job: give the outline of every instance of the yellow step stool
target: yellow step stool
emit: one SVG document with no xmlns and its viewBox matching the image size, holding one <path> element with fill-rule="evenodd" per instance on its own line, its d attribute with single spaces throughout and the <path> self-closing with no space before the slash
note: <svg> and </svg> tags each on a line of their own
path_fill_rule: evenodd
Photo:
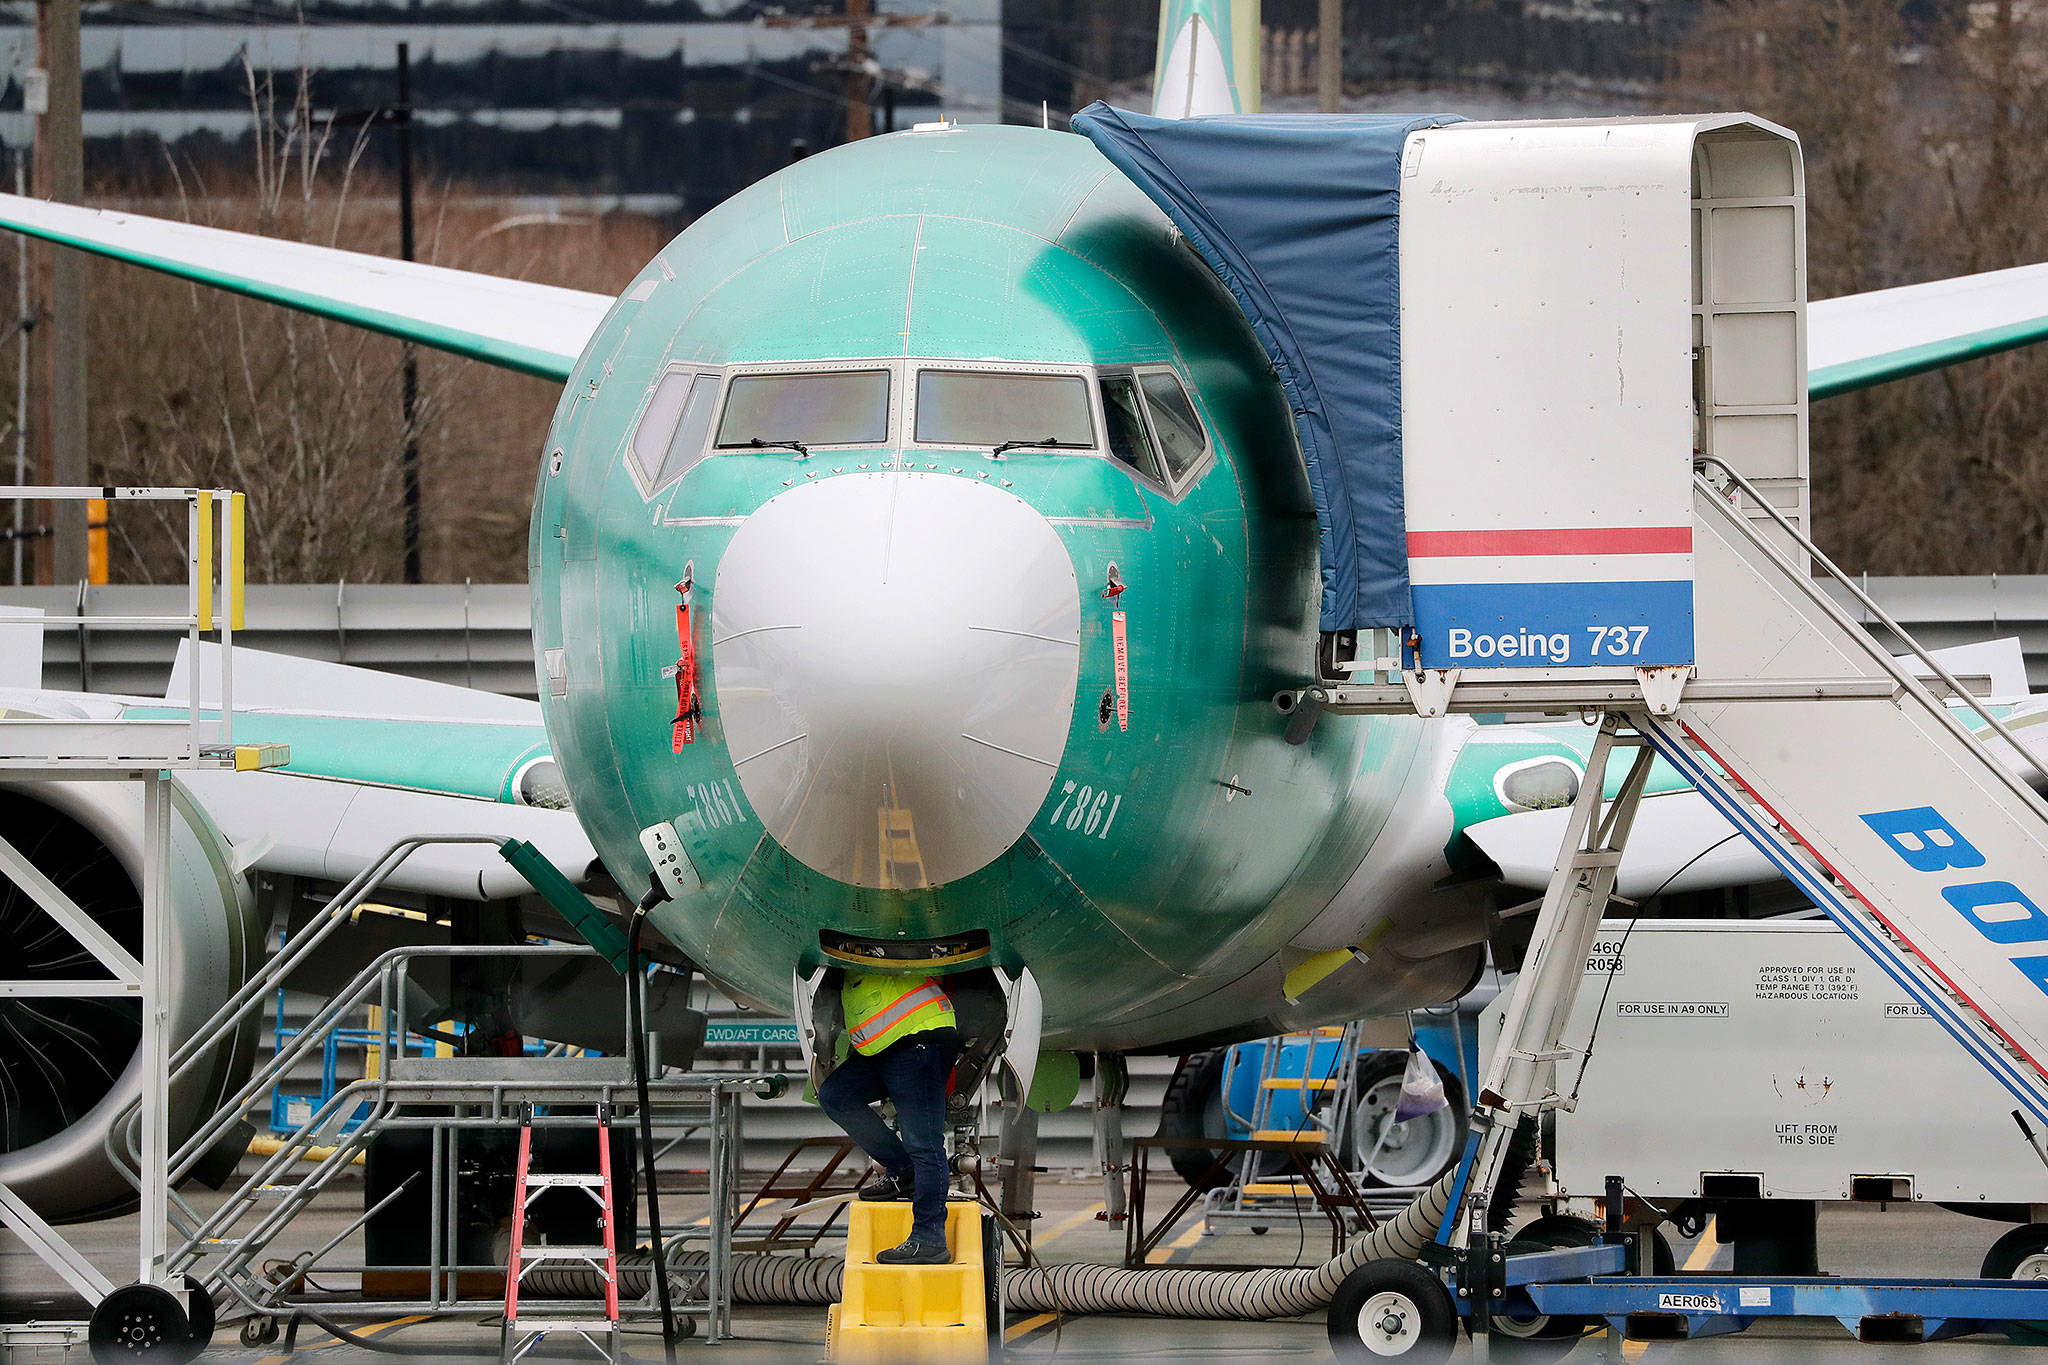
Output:
<svg viewBox="0 0 2048 1365">
<path fill-rule="evenodd" d="M 850 1365 L 946 1365 L 989 1359 L 989 1340 L 980 1206 L 972 1201 L 952 1201 L 947 1205 L 947 1239 L 953 1260 L 948 1265 L 896 1266 L 876 1263 L 875 1253 L 899 1245 L 910 1233 L 912 1210 L 907 1202 L 872 1203 L 856 1199 L 851 1203 L 842 1301 L 828 1312 L 828 1359 Z"/>
</svg>

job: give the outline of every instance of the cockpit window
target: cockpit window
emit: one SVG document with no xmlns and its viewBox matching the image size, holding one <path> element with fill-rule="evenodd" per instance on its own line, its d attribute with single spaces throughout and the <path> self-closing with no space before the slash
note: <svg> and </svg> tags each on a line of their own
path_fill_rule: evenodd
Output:
<svg viewBox="0 0 2048 1365">
<path fill-rule="evenodd" d="M 1151 439 L 1134 378 L 1129 375 L 1111 375 L 1101 377 L 1100 384 L 1110 455 L 1148 478 L 1163 482 L 1158 456 Z"/>
<path fill-rule="evenodd" d="M 716 441 L 718 449 L 852 444 L 881 444 L 888 439 L 890 373 L 886 370 L 748 374 L 736 376 L 730 382 Z"/>
<path fill-rule="evenodd" d="M 918 373 L 914 433 L 917 442 L 1028 449 L 1091 448 L 1095 445 L 1085 379 L 1075 376 L 926 369 Z"/>
<path fill-rule="evenodd" d="M 716 375 L 675 371 L 661 377 L 632 439 L 632 454 L 650 491 L 661 488 L 688 470 L 702 455 L 716 402 L 718 382 Z"/>
<path fill-rule="evenodd" d="M 1139 383 L 1149 407 L 1153 431 L 1168 471 L 1176 483 L 1184 478 L 1199 464 L 1207 445 L 1205 432 L 1177 376 L 1171 371 L 1157 370 L 1140 373 Z"/>
</svg>

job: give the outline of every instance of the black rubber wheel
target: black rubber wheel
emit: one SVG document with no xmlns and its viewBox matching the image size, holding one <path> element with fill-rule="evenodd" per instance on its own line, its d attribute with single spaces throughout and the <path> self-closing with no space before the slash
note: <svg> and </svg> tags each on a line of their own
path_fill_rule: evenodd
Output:
<svg viewBox="0 0 2048 1365">
<path fill-rule="evenodd" d="M 1985 1254 L 1980 1271 L 1980 1278 L 1996 1279 L 2048 1280 L 2048 1224 L 2031 1224 L 2011 1229 L 2000 1237 Z M 2011 1324 L 2008 1335 L 2015 1344 L 2048 1345 L 2048 1320 Z"/>
<path fill-rule="evenodd" d="M 1513 1344 L 1507 1353 L 1522 1361 L 1551 1360 L 1568 1352 L 1584 1334 L 1603 1325 L 1593 1318 L 1497 1313 L 1489 1319 L 1489 1331 L 1504 1345 Z M 1603 1229 L 1591 1220 L 1569 1215 L 1549 1215 L 1537 1218 L 1516 1233 L 1507 1246 L 1507 1254 L 1597 1244 Z M 1652 1273 L 1662 1276 L 1675 1273 L 1675 1257 L 1669 1242 L 1659 1230 L 1651 1230 Z"/>
<path fill-rule="evenodd" d="M 1531 1314 L 1497 1313 L 1490 1316 L 1489 1332 L 1504 1344 L 1513 1342 L 1516 1358 L 1524 1360 L 1550 1359 L 1568 1352 L 1597 1322 L 1587 1318 Z M 1589 1220 L 1567 1215 L 1541 1216 L 1517 1232 L 1506 1245 L 1507 1254 L 1593 1245 L 1599 1239 L 1601 1228 Z"/>
<path fill-rule="evenodd" d="M 258 1316 L 245 1319 L 241 1325 L 239 1339 L 242 1345 L 251 1348 L 270 1344 L 276 1341 L 281 1333 L 277 1318 Z"/>
<path fill-rule="evenodd" d="M 1169 1087 L 1161 1103 L 1159 1136 L 1225 1139 L 1229 1136 L 1221 1089 L 1227 1051 L 1220 1049 L 1190 1056 Z M 1205 1193 L 1230 1183 L 1243 1157 L 1211 1169 L 1217 1155 L 1213 1151 L 1192 1147 L 1169 1150 L 1168 1159 L 1176 1173 L 1188 1185 Z M 1273 1175 L 1288 1167 L 1286 1154 L 1274 1152 L 1262 1155 L 1258 1175 Z"/>
<path fill-rule="evenodd" d="M 1988 1279 L 2048 1279 L 2048 1224 L 2030 1224 L 2011 1229 L 2001 1236 L 1986 1253 L 1981 1266 L 1980 1277 Z"/>
<path fill-rule="evenodd" d="M 155 1285 L 133 1284 L 113 1290 L 92 1312 L 88 1329 L 88 1344 L 94 1360 L 102 1365 L 183 1365 L 197 1356 L 201 1348 L 194 1345 L 188 1335 L 189 1326 L 183 1295 Z"/>
<path fill-rule="evenodd" d="M 186 1335 L 196 1354 L 202 1352 L 211 1344 L 216 1328 L 216 1316 L 214 1304 L 205 1288 L 193 1277 L 188 1275 L 183 1278 L 186 1300 L 187 1326 Z"/>
<path fill-rule="evenodd" d="M 1400 1356 L 1419 1363 L 1448 1360 L 1457 1338 L 1458 1316 L 1449 1292 L 1433 1273 L 1413 1261 L 1385 1259 L 1371 1262 L 1352 1272 L 1338 1287 L 1327 1310 L 1327 1337 L 1338 1360 L 1349 1365 Z"/>
</svg>

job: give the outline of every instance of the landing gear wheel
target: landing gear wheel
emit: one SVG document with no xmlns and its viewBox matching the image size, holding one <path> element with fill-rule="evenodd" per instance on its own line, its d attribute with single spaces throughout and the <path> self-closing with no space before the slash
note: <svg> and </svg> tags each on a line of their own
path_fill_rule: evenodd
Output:
<svg viewBox="0 0 2048 1365">
<path fill-rule="evenodd" d="M 1190 1056 L 1171 1084 L 1161 1103 L 1159 1135 L 1226 1140 L 1230 1135 L 1222 1086 L 1228 1050 L 1221 1049 Z M 1205 1193 L 1230 1184 L 1255 1154 L 1240 1155 L 1218 1166 L 1215 1151 L 1196 1147 L 1168 1149 L 1169 1164 L 1186 1184 Z M 1258 1153 L 1252 1179 L 1274 1175 L 1288 1168 L 1288 1158 L 1281 1152 Z"/>
<path fill-rule="evenodd" d="M 1457 1336 L 1457 1312 L 1448 1290 L 1434 1274 L 1412 1261 L 1387 1259 L 1370 1262 L 1351 1273 L 1338 1287 L 1327 1312 L 1327 1336 L 1339 1361 L 1349 1365 L 1402 1355 L 1421 1365 L 1448 1359 Z"/>
<path fill-rule="evenodd" d="M 1980 1278 L 1993 1279 L 2048 1280 L 2048 1224 L 2031 1224 L 2014 1228 L 2002 1235 L 1987 1252 L 1982 1263 Z M 2012 1323 L 2007 1334 L 2015 1344 L 2048 1344 L 2048 1322 Z"/>
<path fill-rule="evenodd" d="M 89 1351 L 100 1365 L 183 1365 L 196 1357 L 204 1345 L 195 1345 L 189 1337 L 190 1325 L 182 1295 L 156 1285 L 134 1284 L 115 1289 L 92 1312 L 88 1330 Z"/>
<path fill-rule="evenodd" d="M 1407 1053 L 1395 1053 L 1361 1064 L 1356 1082 L 1357 1098 L 1350 1127 L 1353 1170 L 1363 1170 L 1369 1185 L 1400 1187 L 1428 1185 L 1456 1163 L 1464 1144 L 1466 1111 L 1455 1079 L 1439 1066 L 1437 1071 L 1449 1101 L 1448 1106 L 1395 1125 L 1392 1121 L 1398 1106 L 1407 1067 Z"/>
</svg>

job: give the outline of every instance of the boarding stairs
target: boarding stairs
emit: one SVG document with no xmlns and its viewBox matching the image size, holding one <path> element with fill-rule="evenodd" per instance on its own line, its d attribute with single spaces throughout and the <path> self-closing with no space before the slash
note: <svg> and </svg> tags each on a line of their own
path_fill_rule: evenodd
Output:
<svg viewBox="0 0 2048 1365">
<path fill-rule="evenodd" d="M 2048 768 L 1985 703 L 1822 554 L 1764 491 L 1714 456 L 1697 457 L 1693 514 L 1694 663 L 1687 669 L 1638 669 L 1633 681 L 1467 677 L 1452 669 L 1307 690 L 1295 702 L 1297 715 L 1510 710 L 1605 712 L 1667 761 L 2002 1083 L 2037 1124 L 2048 1125 L 2048 806 Z M 1907 654 L 1895 658 L 1828 592 L 1816 571 L 1834 580 L 1856 607 L 1903 642 Z"/>
<path fill-rule="evenodd" d="M 1712 463 L 1696 488 L 1695 553 L 1698 672 L 1786 685 L 1783 699 L 1681 702 L 1674 715 L 1637 715 L 1637 728 L 1659 753 L 2009 1089 L 2039 1123 L 2048 1120 L 2048 806 L 2028 782 L 2048 786 L 2048 776 L 1999 717 L 1912 645 L 1964 703 L 1948 705 L 1850 618 L 1755 516 L 1776 511 L 1750 484 Z"/>
</svg>

